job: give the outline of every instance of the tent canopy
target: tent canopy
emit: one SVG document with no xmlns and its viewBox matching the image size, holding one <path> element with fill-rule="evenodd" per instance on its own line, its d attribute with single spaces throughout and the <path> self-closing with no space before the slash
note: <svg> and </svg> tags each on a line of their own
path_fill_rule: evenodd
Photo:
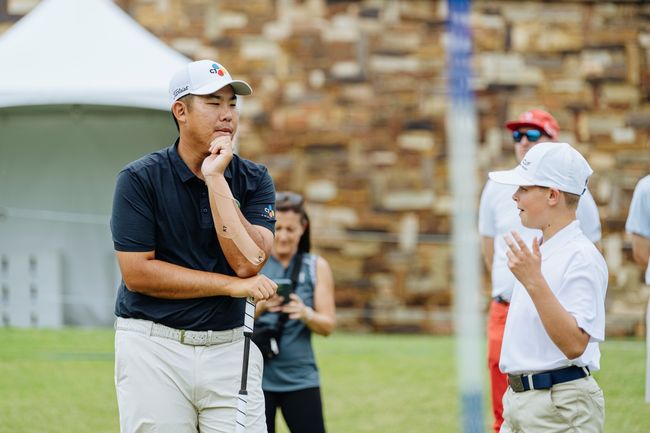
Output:
<svg viewBox="0 0 650 433">
<path fill-rule="evenodd" d="M 0 107 L 60 104 L 91 104 L 136 107 L 168 110 L 167 89 L 172 74 L 181 66 L 190 60 L 168 47 L 143 28 L 110 0 L 44 0 L 0 37 Z"/>
</svg>

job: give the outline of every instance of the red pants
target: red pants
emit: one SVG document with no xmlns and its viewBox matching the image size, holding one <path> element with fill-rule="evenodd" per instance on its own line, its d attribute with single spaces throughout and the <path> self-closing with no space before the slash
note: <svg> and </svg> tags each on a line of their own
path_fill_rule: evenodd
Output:
<svg viewBox="0 0 650 433">
<path fill-rule="evenodd" d="M 499 362 L 505 325 L 508 311 L 509 305 L 493 301 L 492 300 L 489 310 L 487 337 L 488 339 L 488 367 L 490 376 L 491 386 L 492 407 L 494 416 L 494 422 L 493 426 L 496 433 L 499 432 L 503 419 L 503 406 L 502 399 L 508 387 L 507 376 L 499 370 Z"/>
</svg>

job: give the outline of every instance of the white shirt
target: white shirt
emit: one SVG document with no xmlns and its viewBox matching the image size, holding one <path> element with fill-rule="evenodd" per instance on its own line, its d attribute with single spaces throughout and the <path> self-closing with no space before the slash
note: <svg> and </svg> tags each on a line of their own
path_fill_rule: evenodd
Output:
<svg viewBox="0 0 650 433">
<path fill-rule="evenodd" d="M 542 234 L 540 230 L 526 228 L 522 225 L 516 203 L 512 198 L 518 187 L 517 186 L 501 184 L 488 180 L 481 195 L 479 211 L 479 232 L 482 236 L 494 238 L 494 251 L 491 276 L 492 288 L 492 297 L 500 296 L 506 300 L 510 300 L 516 279 L 507 266 L 506 245 L 503 237 L 515 229 L 530 248 L 533 237 L 541 238 Z M 577 218 L 581 223 L 584 233 L 593 243 L 601 240 L 601 226 L 597 207 L 592 196 L 587 189 L 580 199 L 577 210 Z"/>
<path fill-rule="evenodd" d="M 634 191 L 625 228 L 627 232 L 636 234 L 644 237 L 650 239 L 650 174 L 640 180 L 637 184 Z M 650 284 L 650 262 L 646 270 L 645 279 L 646 284 Z"/>
<path fill-rule="evenodd" d="M 515 285 L 506 323 L 499 366 L 502 372 L 517 374 L 558 369 L 569 365 L 588 366 L 592 372 L 600 369 L 600 354 L 598 342 L 604 341 L 605 327 L 605 306 L 604 302 L 607 288 L 608 272 L 604 258 L 592 242 L 582 233 L 579 222 L 575 220 L 542 244 L 539 249 L 542 257 L 541 271 L 551 290 L 565 310 L 575 318 L 579 327 L 589 334 L 590 338 L 585 351 L 581 356 L 570 361 L 553 342 L 546 332 L 535 306 L 523 285 L 518 280 Z"/>
</svg>

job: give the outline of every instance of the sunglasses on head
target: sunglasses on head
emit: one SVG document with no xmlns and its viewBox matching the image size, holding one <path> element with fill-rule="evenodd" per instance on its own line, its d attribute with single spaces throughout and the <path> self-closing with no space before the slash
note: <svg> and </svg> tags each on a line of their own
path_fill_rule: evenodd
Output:
<svg viewBox="0 0 650 433">
<path fill-rule="evenodd" d="M 289 208 L 301 208 L 304 201 L 303 197 L 299 194 L 294 192 L 288 191 L 282 191 L 276 193 L 276 209 Z"/>
<path fill-rule="evenodd" d="M 525 135 L 529 142 L 534 142 L 539 140 L 544 134 L 541 130 L 533 129 L 523 132 L 518 130 L 512 131 L 512 135 L 514 142 L 519 143 Z"/>
</svg>

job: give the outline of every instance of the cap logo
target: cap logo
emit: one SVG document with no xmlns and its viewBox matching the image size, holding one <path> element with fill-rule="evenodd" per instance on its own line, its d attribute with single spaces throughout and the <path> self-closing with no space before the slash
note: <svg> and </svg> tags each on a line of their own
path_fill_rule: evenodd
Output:
<svg viewBox="0 0 650 433">
<path fill-rule="evenodd" d="M 532 162 L 524 158 L 521 162 L 520 165 L 522 168 L 523 169 L 527 171 L 529 167 L 532 163 Z"/>
<path fill-rule="evenodd" d="M 189 88 L 189 86 L 185 86 L 185 87 L 175 89 L 173 92 L 173 94 L 174 98 L 178 96 L 180 94 L 188 90 Z"/>
<path fill-rule="evenodd" d="M 224 72 L 225 68 L 221 67 L 215 63 L 214 63 L 209 71 L 209 72 L 213 74 L 217 74 L 220 76 L 224 76 Z"/>
</svg>

